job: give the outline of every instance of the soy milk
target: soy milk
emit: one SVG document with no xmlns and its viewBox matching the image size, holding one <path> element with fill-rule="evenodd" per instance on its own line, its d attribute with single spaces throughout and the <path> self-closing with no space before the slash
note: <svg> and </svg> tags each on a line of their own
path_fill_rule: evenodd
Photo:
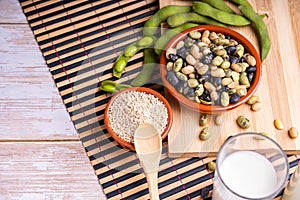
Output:
<svg viewBox="0 0 300 200">
<path fill-rule="evenodd" d="M 235 193 L 241 196 L 249 198 L 260 198 L 265 197 L 273 193 L 277 188 L 277 176 L 275 170 L 269 160 L 268 160 L 263 156 L 255 152 L 249 151 L 239 151 L 233 153 L 229 155 L 224 159 L 215 175 L 215 181 L 220 181 L 219 173 L 221 175 L 223 180 L 226 185 Z M 216 187 L 214 187 L 213 198 L 215 200 L 226 200 L 241 199 L 236 196 L 234 197 L 230 196 L 226 196 L 226 190 L 224 184 L 216 184 Z"/>
</svg>

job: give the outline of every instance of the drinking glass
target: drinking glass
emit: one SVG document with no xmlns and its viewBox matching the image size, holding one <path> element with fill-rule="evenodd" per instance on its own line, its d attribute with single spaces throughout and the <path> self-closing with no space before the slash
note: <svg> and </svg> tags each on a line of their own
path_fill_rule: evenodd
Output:
<svg viewBox="0 0 300 200">
<path fill-rule="evenodd" d="M 286 154 L 278 144 L 272 139 L 259 133 L 241 133 L 227 139 L 221 147 L 217 157 L 216 167 L 213 190 L 213 200 L 270 200 L 280 193 L 284 187 L 288 177 L 289 170 L 289 166 Z"/>
</svg>

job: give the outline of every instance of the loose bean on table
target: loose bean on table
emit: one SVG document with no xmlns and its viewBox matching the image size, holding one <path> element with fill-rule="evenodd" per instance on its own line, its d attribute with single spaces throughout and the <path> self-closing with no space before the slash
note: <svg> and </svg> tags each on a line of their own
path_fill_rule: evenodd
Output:
<svg viewBox="0 0 300 200">
<path fill-rule="evenodd" d="M 275 120 L 274 121 L 274 125 L 276 129 L 280 130 L 284 129 L 284 126 L 281 120 L 277 119 Z"/>
<path fill-rule="evenodd" d="M 249 119 L 247 119 L 244 115 L 243 117 L 242 115 L 237 118 L 237 123 L 241 128 L 246 129 L 250 127 L 250 123 Z"/>
<path fill-rule="evenodd" d="M 293 139 L 297 138 L 298 136 L 298 131 L 295 127 L 291 127 L 288 131 L 289 136 Z"/>
<path fill-rule="evenodd" d="M 222 114 L 217 114 L 215 117 L 215 124 L 218 125 L 218 126 L 223 124 L 224 122 L 224 115 Z"/>
<path fill-rule="evenodd" d="M 254 95 L 252 96 L 251 96 L 247 102 L 247 104 L 252 105 L 258 101 L 259 101 L 259 96 L 255 95 Z"/>
<path fill-rule="evenodd" d="M 213 172 L 216 170 L 216 163 L 212 161 L 210 162 L 208 162 L 207 165 L 208 169 Z"/>
<path fill-rule="evenodd" d="M 210 128 L 206 127 L 201 130 L 203 131 L 201 131 L 199 136 L 200 140 L 207 140 L 208 139 L 210 135 L 209 129 Z"/>
<path fill-rule="evenodd" d="M 208 121 L 208 114 L 204 113 L 201 113 L 200 115 L 199 124 L 200 126 L 204 126 L 207 125 Z"/>
<path fill-rule="evenodd" d="M 262 102 L 257 102 L 253 104 L 252 104 L 251 108 L 253 111 L 257 111 L 261 109 L 262 107 Z"/>
</svg>

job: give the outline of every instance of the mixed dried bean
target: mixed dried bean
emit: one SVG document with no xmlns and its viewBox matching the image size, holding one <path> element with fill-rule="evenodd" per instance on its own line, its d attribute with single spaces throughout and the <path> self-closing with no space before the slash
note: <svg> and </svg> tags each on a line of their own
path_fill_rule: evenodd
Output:
<svg viewBox="0 0 300 200">
<path fill-rule="evenodd" d="M 238 102 L 241 98 L 247 94 L 247 90 L 251 85 L 254 79 L 256 71 L 256 61 L 254 57 L 248 53 L 244 46 L 234 39 L 227 35 L 221 33 L 211 32 L 207 30 L 202 32 L 194 31 L 189 32 L 187 36 L 183 41 L 179 41 L 175 47 L 168 48 L 166 52 L 167 63 L 166 67 L 167 71 L 166 79 L 175 87 L 177 91 L 186 97 L 198 103 L 209 105 L 216 105 L 227 106 Z"/>
</svg>

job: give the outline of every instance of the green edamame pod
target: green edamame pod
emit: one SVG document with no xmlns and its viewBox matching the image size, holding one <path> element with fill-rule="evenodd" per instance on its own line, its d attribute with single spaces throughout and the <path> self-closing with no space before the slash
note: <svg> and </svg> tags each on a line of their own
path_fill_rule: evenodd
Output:
<svg viewBox="0 0 300 200">
<path fill-rule="evenodd" d="M 250 3 L 246 0 L 228 0 L 231 1 L 231 2 L 236 4 L 239 5 L 248 6 L 252 7 Z"/>
<path fill-rule="evenodd" d="M 242 5 L 238 7 L 245 17 L 246 17 L 254 24 L 257 31 L 259 35 L 260 47 L 261 53 L 261 57 L 262 61 L 266 58 L 268 54 L 271 47 L 271 41 L 269 36 L 267 27 L 266 25 L 259 15 L 253 10 L 252 6 L 248 6 Z"/>
<path fill-rule="evenodd" d="M 259 16 L 262 20 L 266 17 L 268 17 L 268 16 L 265 12 L 264 14 L 260 14 Z"/>
<path fill-rule="evenodd" d="M 129 59 L 133 57 L 138 52 L 143 49 L 151 46 L 155 43 L 156 39 L 156 37 L 152 36 L 146 36 L 142 38 L 128 46 L 120 55 L 115 62 L 113 68 L 113 76 L 120 78 L 127 64 Z"/>
<path fill-rule="evenodd" d="M 198 26 L 198 24 L 192 23 L 188 23 L 184 24 L 175 28 L 170 29 L 165 32 L 157 41 L 154 46 L 154 50 L 157 55 L 161 55 L 162 52 L 166 45 L 170 40 L 171 39 L 179 33 L 186 29 L 193 27 Z"/>
<path fill-rule="evenodd" d="M 114 92 L 118 92 L 131 87 L 130 85 L 123 84 L 119 84 L 113 81 L 109 80 L 105 80 L 101 82 L 100 89 L 101 90 L 112 93 Z"/>
<path fill-rule="evenodd" d="M 101 90 L 112 93 L 117 91 L 116 88 L 117 83 L 113 81 L 109 80 L 105 80 L 101 82 L 100 89 Z"/>
<path fill-rule="evenodd" d="M 166 21 L 168 17 L 169 17 L 176 14 L 190 12 L 192 11 L 192 7 L 190 6 L 183 6 L 171 5 L 162 8 L 159 10 L 152 16 L 148 19 L 144 25 L 144 27 L 143 32 L 145 36 L 151 36 L 156 34 L 157 29 L 163 21 Z"/>
<path fill-rule="evenodd" d="M 225 0 L 200 0 L 203 2 L 209 4 L 213 7 L 220 10 L 224 11 L 228 13 L 235 14 L 235 12 L 223 1 Z"/>
<path fill-rule="evenodd" d="M 117 84 L 116 87 L 115 87 L 117 91 L 121 91 L 127 89 L 127 88 L 131 88 L 131 86 L 126 84 Z"/>
<path fill-rule="evenodd" d="M 130 58 L 136 54 L 139 49 L 138 49 L 136 45 L 131 45 L 127 47 L 124 51 L 124 56 L 128 58 Z"/>
<path fill-rule="evenodd" d="M 155 54 L 153 49 L 145 49 L 144 52 L 144 63 L 140 72 L 136 77 L 132 80 L 131 85 L 137 87 L 137 86 L 141 86 L 147 83 L 147 82 L 150 78 L 156 66 L 157 68 L 158 64 L 158 56 Z"/>
<path fill-rule="evenodd" d="M 210 18 L 200 15 L 199 14 L 190 12 L 191 13 L 184 13 L 171 16 L 167 19 L 167 22 L 170 27 L 176 27 L 182 25 L 182 24 L 190 22 L 197 23 L 202 24 L 200 23 L 207 24 L 222 26 L 227 26 L 223 24 Z"/>
<path fill-rule="evenodd" d="M 116 62 L 115 69 L 117 72 L 122 72 L 124 70 L 128 60 L 127 58 L 122 56 L 123 57 L 119 57 L 121 58 Z"/>
<path fill-rule="evenodd" d="M 249 25 L 251 22 L 242 16 L 241 15 L 233 14 L 228 13 L 217 9 L 209 5 L 209 4 L 197 1 L 194 1 L 193 4 L 193 8 L 195 12 L 201 15 L 208 16 L 220 22 L 231 25 L 236 26 L 240 26 Z"/>
<path fill-rule="evenodd" d="M 114 76 L 118 78 L 120 78 L 126 66 L 129 59 L 129 57 L 127 57 L 123 56 L 123 52 L 122 52 L 114 64 L 113 69 L 113 76 Z"/>
<path fill-rule="evenodd" d="M 138 41 L 137 40 L 137 45 L 140 47 L 147 47 L 154 43 L 154 42 L 156 39 L 156 38 L 148 36 L 146 36 L 142 38 Z"/>
</svg>

